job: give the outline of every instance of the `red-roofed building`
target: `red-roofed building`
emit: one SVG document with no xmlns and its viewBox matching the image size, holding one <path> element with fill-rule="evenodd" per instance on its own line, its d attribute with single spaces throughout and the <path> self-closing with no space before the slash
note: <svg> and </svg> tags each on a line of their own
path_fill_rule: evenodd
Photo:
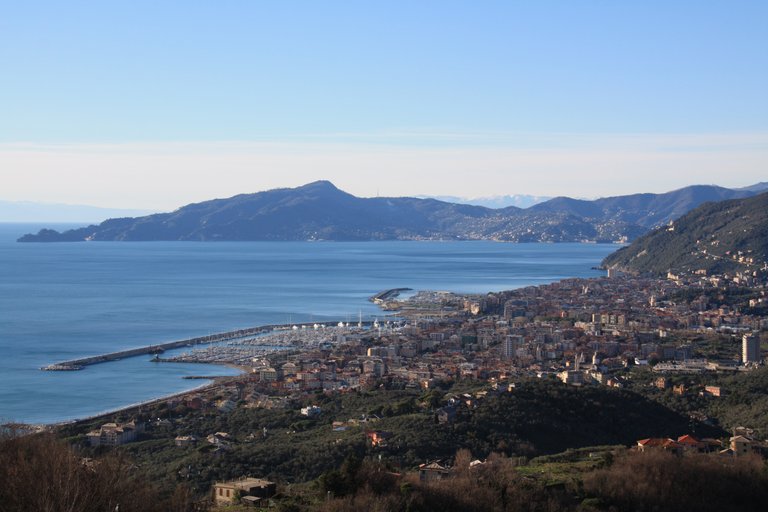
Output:
<svg viewBox="0 0 768 512">
<path fill-rule="evenodd" d="M 679 454 L 683 448 L 681 444 L 674 440 L 669 438 L 648 438 L 637 441 L 637 446 L 640 452 L 644 452 L 650 449 L 658 449 L 668 451 L 672 453 Z"/>
<path fill-rule="evenodd" d="M 677 442 L 685 450 L 702 452 L 706 451 L 707 445 L 696 438 L 687 434 L 682 436 L 678 437 Z"/>
<path fill-rule="evenodd" d="M 388 439 L 392 437 L 393 433 L 382 431 L 367 431 L 366 434 L 367 438 L 371 441 L 371 446 L 375 447 L 380 446 L 386 446 Z"/>
</svg>

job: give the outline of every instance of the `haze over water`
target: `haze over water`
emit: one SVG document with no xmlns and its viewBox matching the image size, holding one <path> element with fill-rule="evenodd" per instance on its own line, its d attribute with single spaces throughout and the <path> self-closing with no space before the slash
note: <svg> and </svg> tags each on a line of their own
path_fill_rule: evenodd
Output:
<svg viewBox="0 0 768 512">
<path fill-rule="evenodd" d="M 356 319 L 358 315 L 384 317 L 383 313 L 366 299 L 375 293 L 393 287 L 482 293 L 551 282 L 568 277 L 594 277 L 602 274 L 591 269 L 618 246 L 595 244 L 510 244 L 487 242 L 366 242 L 342 243 L 280 242 L 169 242 L 125 243 L 117 242 L 30 244 L 15 243 L 17 236 L 38 230 L 39 226 L 0 224 L 0 420 L 45 423 L 83 417 L 199 386 L 201 381 L 182 380 L 184 375 L 223 375 L 235 372 L 229 368 L 207 365 L 150 363 L 147 355 L 88 367 L 78 372 L 42 372 L 38 368 L 53 362 L 261 324 Z"/>
</svg>

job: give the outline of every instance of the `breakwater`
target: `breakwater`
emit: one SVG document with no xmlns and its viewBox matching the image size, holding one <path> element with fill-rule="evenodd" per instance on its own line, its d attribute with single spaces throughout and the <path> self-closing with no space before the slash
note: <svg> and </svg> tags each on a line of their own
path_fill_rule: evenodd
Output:
<svg viewBox="0 0 768 512">
<path fill-rule="evenodd" d="M 143 355 L 156 354 L 172 349 L 205 344 L 237 340 L 253 336 L 261 335 L 278 330 L 317 328 L 321 327 L 320 323 L 309 323 L 285 324 L 273 324 L 240 329 L 198 337 L 150 345 L 119 351 L 81 358 L 58 362 L 42 367 L 41 370 L 48 371 L 58 371 L 81 370 L 86 366 L 118 360 L 125 358 Z M 372 322 L 362 322 L 367 326 Z"/>
<path fill-rule="evenodd" d="M 388 300 L 393 299 L 400 295 L 401 292 L 412 291 L 412 288 L 392 288 L 394 289 L 389 289 L 376 294 L 369 298 L 370 301 L 375 303 L 380 304 Z"/>
</svg>

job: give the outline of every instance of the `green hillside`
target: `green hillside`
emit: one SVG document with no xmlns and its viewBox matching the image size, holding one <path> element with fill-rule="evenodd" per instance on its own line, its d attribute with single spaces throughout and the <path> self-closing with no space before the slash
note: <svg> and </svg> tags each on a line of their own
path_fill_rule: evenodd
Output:
<svg viewBox="0 0 768 512">
<path fill-rule="evenodd" d="M 743 271 L 755 272 L 765 268 L 768 257 L 768 194 L 764 193 L 750 198 L 724 201 L 715 203 L 706 203 L 665 227 L 655 230 L 609 256 L 603 262 L 603 266 L 636 272 L 657 274 L 693 272 L 700 269 L 712 273 Z"/>
<path fill-rule="evenodd" d="M 150 417 L 170 418 L 172 424 L 150 428 L 139 442 L 131 443 L 120 449 L 132 457 L 152 481 L 169 488 L 181 482 L 188 484 L 195 492 L 204 493 L 215 480 L 227 480 L 251 474 L 281 481 L 300 482 L 309 481 L 340 465 L 347 456 L 380 457 L 382 461 L 407 471 L 428 460 L 451 458 L 458 449 L 466 448 L 478 457 L 487 457 L 492 451 L 515 457 L 557 453 L 570 448 L 608 444 L 628 446 L 645 437 L 678 436 L 695 430 L 698 435 L 718 436 L 724 433 L 719 429 L 691 423 L 689 418 L 632 392 L 601 387 L 574 388 L 554 381 L 536 379 L 522 383 L 512 392 L 488 395 L 467 407 L 460 395 L 467 391 L 481 389 L 478 384 L 426 392 L 415 390 L 380 390 L 331 396 L 315 394 L 287 409 L 252 409 L 239 407 L 229 414 L 203 413 L 180 409 L 144 412 Z M 366 430 L 381 430 L 392 434 L 386 447 L 373 448 L 366 441 Z M 228 432 L 233 440 L 223 453 L 203 439 L 213 432 Z M 87 423 L 64 427 L 62 434 L 79 445 L 83 442 L 82 433 L 95 426 Z M 459 397 L 453 419 L 445 423 L 437 422 L 435 410 L 448 405 L 451 397 Z M 191 434 L 204 440 L 195 448 L 181 448 L 174 445 L 175 436 Z M 299 414 L 299 407 L 309 404 L 319 405 L 323 412 L 318 418 L 308 418 Z M 349 419 L 372 418 L 371 422 L 349 425 Z M 341 422 L 349 427 L 333 429 L 333 422 Z"/>
</svg>

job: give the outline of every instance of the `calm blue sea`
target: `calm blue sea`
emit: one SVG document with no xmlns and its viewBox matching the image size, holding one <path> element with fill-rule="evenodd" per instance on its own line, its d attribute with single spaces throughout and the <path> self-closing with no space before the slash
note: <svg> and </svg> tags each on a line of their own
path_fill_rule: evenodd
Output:
<svg viewBox="0 0 768 512">
<path fill-rule="evenodd" d="M 0 224 L 0 421 L 44 423 L 80 418 L 195 387 L 201 382 L 181 379 L 186 375 L 221 375 L 234 373 L 230 368 L 199 365 L 154 364 L 145 356 L 92 366 L 77 372 L 42 372 L 39 367 L 58 361 L 260 324 L 356 319 L 360 310 L 366 318 L 382 314 L 367 298 L 380 290 L 397 287 L 465 292 L 485 292 L 551 282 L 566 277 L 593 277 L 601 273 L 590 269 L 618 246 L 593 244 L 510 244 L 487 242 L 373 242 L 351 243 L 317 242 L 168 242 L 20 244 L 14 240 L 24 233 L 38 231 L 39 225 Z"/>
</svg>

